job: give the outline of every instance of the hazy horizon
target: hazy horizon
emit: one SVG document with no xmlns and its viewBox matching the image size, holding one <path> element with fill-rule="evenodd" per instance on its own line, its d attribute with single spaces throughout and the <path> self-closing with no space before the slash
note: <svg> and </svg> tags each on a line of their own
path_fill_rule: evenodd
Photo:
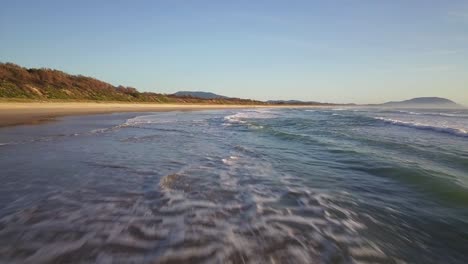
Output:
<svg viewBox="0 0 468 264">
<path fill-rule="evenodd" d="M 6 41 L 0 42 L 0 61 L 13 63 L 26 67 L 44 67 L 57 69 L 72 74 L 83 74 L 117 85 L 133 86 L 142 91 L 172 93 L 183 90 L 211 92 L 227 96 L 265 100 L 304 100 L 339 103 L 377 103 L 404 100 L 416 97 L 443 97 L 468 106 L 468 47 L 468 1 L 441 2 L 437 1 L 397 1 L 387 2 L 365 1 L 322 1 L 318 2 L 298 1 L 291 4 L 279 1 L 237 1 L 233 3 L 210 1 L 139 1 L 128 3 L 111 1 L 68 3 L 57 1 L 42 1 L 12 2 L 3 3 L 0 13 L 0 30 Z"/>
</svg>

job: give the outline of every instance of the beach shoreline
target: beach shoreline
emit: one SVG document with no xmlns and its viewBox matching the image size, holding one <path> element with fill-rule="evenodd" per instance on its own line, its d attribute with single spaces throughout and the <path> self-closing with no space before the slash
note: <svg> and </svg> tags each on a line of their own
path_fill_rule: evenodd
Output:
<svg viewBox="0 0 468 264">
<path fill-rule="evenodd" d="M 14 126 L 19 125 L 30 125 L 53 121 L 58 118 L 66 116 L 87 115 L 126 112 L 155 112 L 178 111 L 186 111 L 226 109 L 270 108 L 312 107 L 315 106 L 293 106 L 283 105 L 279 106 L 269 105 L 228 105 L 206 104 L 163 104 L 135 103 L 79 102 L 0 102 L 0 127 Z"/>
</svg>

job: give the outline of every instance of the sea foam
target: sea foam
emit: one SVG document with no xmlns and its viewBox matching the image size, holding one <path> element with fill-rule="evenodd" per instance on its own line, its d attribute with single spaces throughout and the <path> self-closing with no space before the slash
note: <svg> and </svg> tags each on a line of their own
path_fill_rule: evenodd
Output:
<svg viewBox="0 0 468 264">
<path fill-rule="evenodd" d="M 434 132 L 439 132 L 451 134 L 457 136 L 464 137 L 468 137 L 468 132 L 466 129 L 454 127 L 450 127 L 445 125 L 432 125 L 418 122 L 410 121 L 405 121 L 396 119 L 380 117 L 375 117 L 375 119 L 380 120 L 386 123 L 394 125 L 401 126 L 418 129 L 436 131 Z"/>
</svg>

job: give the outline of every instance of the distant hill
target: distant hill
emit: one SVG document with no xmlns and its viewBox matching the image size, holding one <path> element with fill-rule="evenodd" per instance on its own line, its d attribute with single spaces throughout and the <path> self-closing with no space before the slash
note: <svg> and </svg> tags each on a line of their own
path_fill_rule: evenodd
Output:
<svg viewBox="0 0 468 264">
<path fill-rule="evenodd" d="M 181 97 L 191 97 L 205 99 L 218 99 L 223 98 L 225 99 L 230 97 L 228 97 L 216 94 L 210 92 L 196 91 L 180 91 L 173 94 L 173 95 Z"/>
<path fill-rule="evenodd" d="M 178 103 L 201 104 L 265 104 L 264 102 L 247 99 L 228 98 L 220 96 L 212 97 L 191 97 L 175 95 L 171 95 L 149 92 L 141 92 L 132 87 L 116 86 L 93 78 L 80 75 L 71 75 L 58 70 L 43 68 L 39 69 L 31 68 L 25 68 L 12 63 L 0 63 L 0 98 L 43 100 L 65 100 L 84 101 L 88 100 L 97 101 L 147 102 L 156 103 Z"/>
<path fill-rule="evenodd" d="M 462 106 L 450 100 L 445 98 L 435 97 L 418 97 L 420 98 L 415 98 L 407 100 L 401 101 L 394 101 L 385 103 L 380 105 L 380 106 L 389 107 L 404 107 L 413 108 L 417 107 L 422 108 L 430 108 L 434 107 L 445 108 L 457 108 Z"/>
<path fill-rule="evenodd" d="M 270 100 L 266 102 L 269 102 L 267 103 L 278 104 L 300 104 L 309 103 L 311 102 L 307 102 L 298 100 Z"/>
<path fill-rule="evenodd" d="M 270 100 L 266 102 L 270 104 L 289 105 L 336 105 L 334 104 L 328 103 L 324 103 L 312 101 L 291 100 Z"/>
</svg>

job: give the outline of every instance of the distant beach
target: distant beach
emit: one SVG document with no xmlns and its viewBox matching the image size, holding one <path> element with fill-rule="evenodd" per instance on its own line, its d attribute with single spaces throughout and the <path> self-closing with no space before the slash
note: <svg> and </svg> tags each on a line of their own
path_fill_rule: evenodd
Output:
<svg viewBox="0 0 468 264">
<path fill-rule="evenodd" d="M 34 124 L 51 121 L 58 117 L 74 115 L 85 115 L 124 112 L 155 112 L 181 110 L 197 110 L 220 109 L 260 108 L 273 107 L 264 105 L 228 105 L 206 104 L 167 104 L 135 103 L 82 102 L 0 102 L 0 127 L 16 125 Z M 275 107 L 289 107 L 287 106 L 272 106 Z"/>
</svg>

